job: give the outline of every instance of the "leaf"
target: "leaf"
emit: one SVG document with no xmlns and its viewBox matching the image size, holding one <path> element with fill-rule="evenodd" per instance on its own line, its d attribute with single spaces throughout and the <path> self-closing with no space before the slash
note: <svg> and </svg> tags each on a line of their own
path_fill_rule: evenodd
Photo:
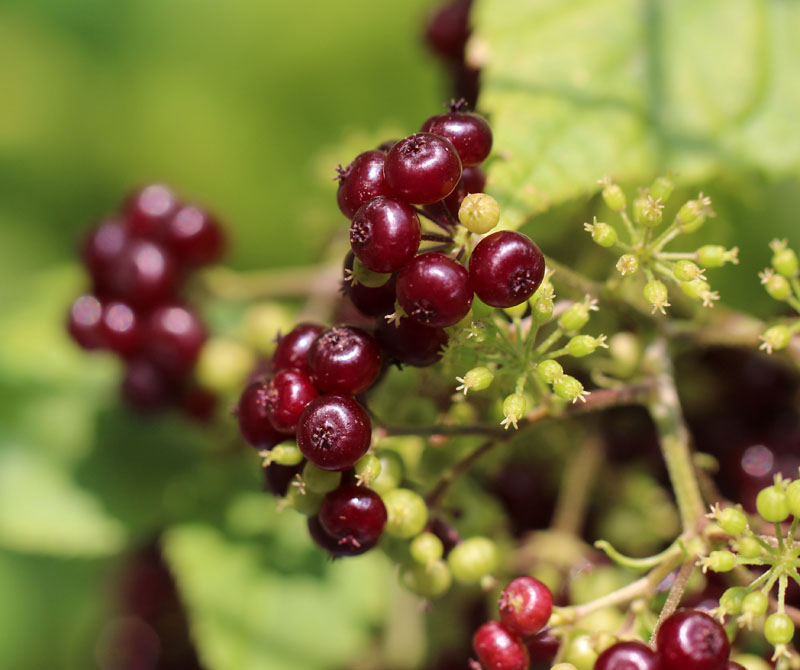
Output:
<svg viewBox="0 0 800 670">
<path fill-rule="evenodd" d="M 491 190 L 500 197 L 508 227 L 518 227 L 530 216 L 562 202 L 597 190 L 596 180 L 608 172 L 621 181 L 647 181 L 659 171 L 674 169 L 686 183 L 707 179 L 722 171 L 762 170 L 774 174 L 797 174 L 800 166 L 800 126 L 796 123 L 800 94 L 795 75 L 800 69 L 800 3 L 744 0 L 654 0 L 646 3 L 635 0 L 488 0 L 475 6 L 476 37 L 470 45 L 470 57 L 485 61 L 480 106 L 491 118 L 499 157 L 490 167 Z"/>
</svg>

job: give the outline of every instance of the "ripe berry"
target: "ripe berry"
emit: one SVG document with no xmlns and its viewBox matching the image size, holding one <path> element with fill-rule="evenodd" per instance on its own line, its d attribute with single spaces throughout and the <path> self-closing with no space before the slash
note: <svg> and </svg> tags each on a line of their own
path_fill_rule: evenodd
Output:
<svg viewBox="0 0 800 670">
<path fill-rule="evenodd" d="M 554 635 L 551 628 L 545 628 L 543 631 L 525 640 L 526 647 L 531 661 L 533 663 L 551 664 L 557 654 L 561 644 L 561 639 Z"/>
<path fill-rule="evenodd" d="M 378 345 L 372 336 L 359 328 L 348 326 L 339 326 L 328 330 L 316 338 L 309 349 L 307 358 L 313 382 L 323 392 L 355 395 L 369 388 L 377 378 L 381 368 L 381 360 Z"/>
<path fill-rule="evenodd" d="M 129 306 L 121 302 L 109 302 L 104 305 L 102 316 L 103 339 L 107 347 L 121 356 L 126 357 L 133 355 L 140 350 L 142 341 L 141 329 L 137 315 Z"/>
<path fill-rule="evenodd" d="M 387 518 L 386 509 L 379 495 L 366 487 L 346 484 L 327 494 L 323 500 L 319 513 L 319 519 L 324 530 L 342 546 L 351 551 L 365 551 L 375 544 L 383 531 Z"/>
<path fill-rule="evenodd" d="M 528 299 L 536 290 L 543 280 L 545 269 L 544 257 L 536 245 L 526 236 L 513 231 L 498 231 L 481 240 L 473 251 L 469 265 L 469 274 L 472 288 L 481 300 L 491 306 L 505 308 L 517 305 Z"/>
<path fill-rule="evenodd" d="M 177 384 L 175 379 L 167 374 L 153 362 L 144 358 L 137 358 L 128 362 L 121 386 L 122 397 L 127 404 L 137 411 L 148 413 L 163 410 L 173 402 L 177 396 Z"/>
<path fill-rule="evenodd" d="M 151 308 L 172 298 L 176 291 L 177 279 L 172 259 L 158 246 L 152 242 L 140 240 L 131 240 L 125 245 L 114 262 L 104 283 L 109 293 L 114 297 L 136 308 Z"/>
<path fill-rule="evenodd" d="M 339 168 L 339 185 L 337 193 L 337 202 L 341 211 L 348 219 L 352 219 L 360 207 L 374 198 L 381 196 L 391 196 L 392 192 L 387 183 L 384 174 L 384 163 L 387 156 L 382 150 L 372 150 L 359 154 L 346 169 Z"/>
<path fill-rule="evenodd" d="M 280 432 L 289 434 L 294 433 L 297 427 L 298 420 L 306 406 L 319 394 L 307 374 L 297 369 L 291 368 L 278 371 L 267 385 L 265 396 L 266 411 L 273 428 Z"/>
<path fill-rule="evenodd" d="M 279 337 L 278 343 L 273 356 L 273 367 L 276 371 L 289 368 L 296 368 L 310 375 L 310 369 L 307 362 L 307 354 L 314 340 L 324 332 L 324 327 L 319 325 L 307 323 L 299 323 L 287 334 Z"/>
<path fill-rule="evenodd" d="M 422 205 L 435 203 L 447 197 L 456 187 L 461 177 L 462 167 L 457 151 L 450 141 L 440 136 L 429 133 L 418 133 L 401 140 L 393 146 L 387 155 L 384 170 L 389 185 L 396 194 L 408 202 Z"/>
<path fill-rule="evenodd" d="M 355 308 L 363 315 L 369 317 L 383 317 L 393 312 L 396 299 L 395 287 L 397 278 L 393 275 L 390 280 L 381 286 L 373 288 L 360 283 L 345 282 L 343 292 L 350 300 Z"/>
<path fill-rule="evenodd" d="M 84 241 L 82 249 L 82 255 L 84 263 L 92 279 L 94 291 L 102 296 L 107 295 L 109 290 L 108 282 L 111 272 L 128 240 L 128 234 L 122 219 L 112 218 L 103 222 L 89 232 Z"/>
<path fill-rule="evenodd" d="M 470 34 L 469 19 L 471 0 L 455 0 L 436 9 L 430 17 L 425 30 L 425 39 L 431 49 L 441 57 L 455 61 L 463 60 L 464 47 Z"/>
<path fill-rule="evenodd" d="M 74 341 L 82 348 L 88 350 L 103 348 L 105 346 L 104 331 L 102 324 L 102 317 L 103 307 L 100 301 L 93 295 L 84 295 L 77 298 L 70 308 L 67 321 L 67 329 Z"/>
<path fill-rule="evenodd" d="M 134 193 L 128 198 L 124 210 L 128 230 L 132 236 L 150 239 L 156 239 L 160 228 L 177 209 L 179 204 L 175 193 L 168 187 L 162 184 L 153 184 L 145 187 Z"/>
<path fill-rule="evenodd" d="M 426 367 L 434 364 L 440 360 L 449 338 L 445 330 L 441 328 L 434 328 L 423 325 L 409 318 L 401 318 L 397 325 L 380 319 L 376 322 L 375 337 L 380 346 L 392 362 L 419 367 Z"/>
<path fill-rule="evenodd" d="M 462 202 L 465 197 L 470 194 L 483 192 L 486 184 L 486 175 L 480 167 L 474 166 L 463 167 L 462 176 L 456 188 L 444 201 L 446 206 L 453 216 L 457 217 Z"/>
<path fill-rule="evenodd" d="M 489 155 L 492 145 L 492 130 L 484 118 L 477 114 L 464 111 L 452 111 L 448 113 L 433 116 L 426 120 L 421 129 L 424 132 L 430 132 L 450 140 L 457 150 L 463 166 L 475 166 L 483 162 Z"/>
<path fill-rule="evenodd" d="M 664 621 L 658 630 L 656 637 L 657 646 L 663 670 L 724 670 L 727 662 L 730 646 L 726 633 L 720 624 L 707 614 L 695 610 L 683 609 L 676 612 Z"/>
<path fill-rule="evenodd" d="M 656 653 L 644 643 L 637 641 L 625 641 L 614 644 L 601 653 L 594 665 L 594 670 L 659 670 L 659 659 Z"/>
<path fill-rule="evenodd" d="M 213 263 L 220 259 L 224 250 L 224 236 L 221 228 L 215 219 L 206 211 L 196 206 L 185 206 L 181 208 L 162 225 L 161 236 L 164 245 L 178 263 L 185 267 L 194 268 Z"/>
<path fill-rule="evenodd" d="M 441 253 L 429 252 L 417 256 L 402 269 L 398 275 L 396 289 L 398 302 L 406 314 L 417 322 L 427 326 L 442 327 L 453 325 L 465 317 L 471 307 L 473 295 L 468 273 L 463 266 Z"/>
<path fill-rule="evenodd" d="M 398 270 L 414 257 L 418 249 L 421 237 L 420 223 L 416 213 L 410 205 L 396 198 L 384 197 L 377 197 L 362 206 L 355 214 L 350 230 L 350 243 L 355 254 L 366 267 L 375 272 L 390 273 Z"/>
<path fill-rule="evenodd" d="M 269 420 L 266 401 L 267 387 L 267 381 L 259 380 L 253 382 L 246 387 L 240 398 L 235 411 L 241 436 L 246 443 L 260 450 L 268 450 L 284 440 L 286 436 L 274 429 Z"/>
<path fill-rule="evenodd" d="M 371 423 L 365 410 L 351 397 L 340 395 L 324 395 L 311 401 L 300 416 L 297 427 L 297 442 L 304 456 L 315 465 L 326 470 L 345 470 L 353 466 L 368 450 L 371 438 Z"/>
<path fill-rule="evenodd" d="M 333 558 L 357 555 L 371 548 L 371 546 L 357 548 L 348 546 L 347 543 L 340 544 L 338 540 L 330 535 L 323 527 L 317 515 L 308 516 L 307 523 L 309 534 L 314 543 L 324 550 Z"/>
<path fill-rule="evenodd" d="M 185 375 L 193 368 L 206 337 L 205 328 L 197 315 L 187 308 L 179 305 L 165 305 L 152 312 L 148 318 L 144 328 L 143 347 L 151 359 L 166 371 L 178 375 Z"/>
<path fill-rule="evenodd" d="M 483 669 L 488 670 L 527 670 L 529 661 L 526 647 L 520 640 L 508 631 L 498 622 L 490 621 L 481 626 L 473 636 L 473 648 Z"/>
<path fill-rule="evenodd" d="M 552 595 L 547 586 L 540 581 L 532 577 L 525 576 L 514 579 L 503 591 L 500 597 L 499 604 L 501 622 L 506 629 L 515 634 L 522 637 L 534 635 L 544 628 L 548 622 L 552 612 L 553 600 Z"/>
</svg>

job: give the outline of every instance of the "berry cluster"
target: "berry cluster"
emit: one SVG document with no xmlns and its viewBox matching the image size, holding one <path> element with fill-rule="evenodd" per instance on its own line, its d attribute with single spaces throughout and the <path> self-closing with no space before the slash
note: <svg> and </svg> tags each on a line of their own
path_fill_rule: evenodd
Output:
<svg viewBox="0 0 800 670">
<path fill-rule="evenodd" d="M 203 392 L 188 382 L 206 336 L 206 329 L 198 314 L 181 299 L 181 285 L 193 270 L 220 260 L 224 246 L 223 232 L 213 217 L 198 206 L 181 203 L 171 188 L 154 183 L 134 193 L 125 201 L 119 213 L 103 221 L 87 235 L 81 255 L 91 282 L 91 290 L 76 299 L 68 313 L 68 331 L 77 344 L 87 350 L 108 349 L 124 361 L 126 370 L 122 385 L 122 396 L 129 405 L 141 411 L 158 410 L 172 404 L 182 403 L 192 410 L 209 400 Z"/>
</svg>

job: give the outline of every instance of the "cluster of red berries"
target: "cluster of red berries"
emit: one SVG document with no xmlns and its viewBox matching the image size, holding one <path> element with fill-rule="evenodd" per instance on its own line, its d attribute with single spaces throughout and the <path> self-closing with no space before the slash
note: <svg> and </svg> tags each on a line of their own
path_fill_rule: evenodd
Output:
<svg viewBox="0 0 800 670">
<path fill-rule="evenodd" d="M 170 405 L 204 403 L 207 395 L 190 385 L 190 376 L 207 334 L 202 320 L 180 297 L 181 288 L 186 277 L 197 268 L 218 261 L 224 249 L 224 237 L 220 226 L 208 212 L 196 206 L 181 203 L 171 189 L 156 183 L 138 190 L 125 201 L 119 213 L 103 221 L 88 234 L 83 245 L 82 258 L 91 280 L 91 290 L 75 300 L 68 314 L 68 332 L 84 350 L 110 350 L 124 361 L 126 370 L 122 385 L 122 396 L 129 405 L 141 411 L 154 411 Z"/>
</svg>

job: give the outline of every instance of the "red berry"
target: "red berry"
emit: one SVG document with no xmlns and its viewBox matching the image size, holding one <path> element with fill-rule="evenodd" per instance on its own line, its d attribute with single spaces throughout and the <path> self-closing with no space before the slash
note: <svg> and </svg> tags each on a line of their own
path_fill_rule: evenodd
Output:
<svg viewBox="0 0 800 670">
<path fill-rule="evenodd" d="M 440 360 L 449 339 L 446 331 L 442 328 L 435 328 L 423 325 L 409 318 L 402 318 L 397 325 L 389 323 L 383 318 L 376 320 L 375 337 L 379 345 L 393 363 L 405 364 L 417 367 L 426 367 L 434 364 Z"/>
<path fill-rule="evenodd" d="M 297 325 L 287 334 L 279 337 L 278 343 L 273 358 L 273 367 L 276 371 L 289 368 L 296 368 L 310 375 L 310 369 L 307 362 L 307 355 L 313 341 L 324 332 L 324 327 L 319 325 L 307 323 L 302 323 Z"/>
<path fill-rule="evenodd" d="M 114 264 L 111 268 L 104 284 L 110 296 L 122 301 L 136 308 L 151 308 L 174 297 L 178 283 L 173 261 L 160 246 L 148 241 L 130 240 L 121 251 Z"/>
<path fill-rule="evenodd" d="M 383 531 L 387 518 L 387 511 L 379 495 L 366 487 L 352 484 L 344 484 L 326 495 L 322 502 L 319 514 L 319 520 L 324 531 L 338 542 L 336 543 L 349 552 L 362 553 L 374 545 Z"/>
<path fill-rule="evenodd" d="M 386 157 L 384 169 L 388 184 L 398 196 L 411 203 L 423 205 L 440 201 L 449 195 L 455 188 L 461 176 L 462 168 L 458 153 L 450 141 L 440 136 L 429 133 L 418 133 L 401 140 L 393 146 Z"/>
<path fill-rule="evenodd" d="M 197 315 L 189 309 L 180 305 L 168 304 L 157 309 L 150 314 L 145 325 L 143 339 L 143 350 L 148 357 L 169 373 L 180 376 L 188 374 L 193 368 L 206 337 L 205 328 Z"/>
<path fill-rule="evenodd" d="M 223 254 L 225 242 L 222 229 L 215 219 L 206 211 L 196 206 L 184 206 L 179 209 L 167 220 L 162 224 L 161 239 L 164 245 L 178 263 L 185 267 L 194 268 L 213 263 L 219 260 Z"/>
<path fill-rule="evenodd" d="M 725 631 L 719 623 L 707 614 L 695 610 L 683 609 L 676 612 L 665 620 L 658 630 L 656 637 L 657 648 L 662 664 L 662 670 L 725 670 L 730 649 L 730 645 Z"/>
<path fill-rule="evenodd" d="M 525 640 L 526 647 L 531 661 L 534 665 L 540 663 L 550 665 L 555 658 L 561 645 L 561 639 L 554 635 L 550 628 L 546 628 L 539 633 Z"/>
<path fill-rule="evenodd" d="M 355 254 L 366 267 L 375 272 L 382 273 L 391 273 L 399 269 L 415 256 L 421 240 L 421 232 L 419 220 L 413 208 L 397 198 L 379 197 L 371 200 L 360 208 L 354 216 L 350 230 L 350 243 Z"/>
<path fill-rule="evenodd" d="M 553 600 L 552 595 L 547 586 L 533 577 L 525 576 L 514 579 L 503 591 L 500 597 L 499 606 L 502 624 L 508 631 L 522 637 L 536 634 L 546 626 L 552 612 Z"/>
<path fill-rule="evenodd" d="M 122 219 L 118 218 L 112 218 L 102 222 L 88 233 L 83 243 L 82 252 L 83 260 L 92 279 L 94 290 L 98 295 L 107 296 L 109 291 L 109 281 L 112 271 L 128 241 L 128 234 Z"/>
<path fill-rule="evenodd" d="M 638 641 L 627 641 L 617 643 L 606 649 L 597 659 L 594 666 L 594 670 L 659 670 L 660 666 L 657 654 L 647 645 Z"/>
<path fill-rule="evenodd" d="M 463 168 L 461 179 L 455 190 L 444 200 L 445 204 L 452 215 L 457 218 L 460 207 L 463 200 L 469 194 L 483 192 L 486 184 L 486 175 L 480 167 L 473 166 Z"/>
<path fill-rule="evenodd" d="M 267 415 L 273 427 L 280 432 L 290 434 L 294 433 L 297 427 L 298 420 L 306 406 L 319 394 L 307 374 L 297 369 L 291 368 L 278 371 L 267 385 L 265 397 Z"/>
<path fill-rule="evenodd" d="M 545 271 L 544 257 L 536 245 L 525 235 L 512 231 L 498 231 L 482 239 L 475 248 L 470 259 L 469 274 L 472 288 L 482 301 L 491 306 L 505 308 L 517 305 L 528 299 L 541 284 Z"/>
<path fill-rule="evenodd" d="M 143 358 L 137 358 L 128 362 L 122 383 L 121 390 L 124 401 L 135 410 L 145 413 L 149 413 L 164 410 L 176 400 L 179 388 L 177 381 L 150 360 Z"/>
<path fill-rule="evenodd" d="M 360 207 L 376 197 L 381 196 L 391 196 L 392 192 L 387 183 L 384 176 L 384 164 L 386 156 L 385 152 L 379 149 L 365 152 L 357 156 L 348 167 L 340 172 L 337 196 L 337 202 L 341 211 L 348 219 L 352 219 Z"/>
<path fill-rule="evenodd" d="M 214 417 L 218 404 L 218 397 L 212 392 L 204 388 L 196 386 L 192 386 L 185 390 L 180 400 L 180 407 L 184 414 L 190 419 L 202 424 L 210 423 Z"/>
<path fill-rule="evenodd" d="M 371 386 L 377 378 L 381 368 L 381 360 L 379 348 L 373 337 L 359 328 L 348 326 L 339 326 L 322 333 L 312 344 L 308 352 L 308 364 L 311 371 L 311 378 L 317 388 L 324 392 L 354 395 L 362 392 Z"/>
<path fill-rule="evenodd" d="M 470 34 L 469 19 L 471 0 L 454 0 L 436 9 L 429 18 L 425 32 L 425 38 L 430 48 L 440 56 L 449 60 L 458 61 L 463 60 L 463 53 L 466 42 Z"/>
<path fill-rule="evenodd" d="M 305 462 L 295 466 L 284 466 L 273 462 L 269 467 L 263 468 L 264 474 L 264 489 L 277 497 L 281 497 L 285 496 L 295 476 L 301 474 L 305 463 Z"/>
<path fill-rule="evenodd" d="M 426 120 L 421 129 L 425 132 L 429 132 L 444 137 L 452 142 L 458 152 L 463 167 L 475 166 L 483 162 L 489 155 L 492 145 L 492 132 L 490 126 L 482 116 L 471 112 L 461 111 L 453 111 L 449 113 L 433 116 Z"/>
<path fill-rule="evenodd" d="M 162 226 L 167 220 L 178 208 L 179 204 L 175 193 L 168 187 L 162 184 L 151 184 L 133 193 L 127 200 L 124 210 L 128 230 L 132 236 L 150 239 L 157 239 Z"/>
<path fill-rule="evenodd" d="M 268 450 L 286 439 L 285 435 L 275 430 L 269 420 L 266 401 L 267 387 L 267 382 L 263 380 L 257 380 L 248 385 L 243 392 L 240 398 L 235 411 L 239 426 L 240 433 L 244 441 L 255 448 L 261 450 Z"/>
<path fill-rule="evenodd" d="M 399 272 L 396 285 L 397 301 L 408 316 L 424 325 L 436 327 L 445 327 L 453 325 L 465 317 L 472 304 L 473 294 L 467 271 L 460 264 L 441 253 L 429 252 L 417 256 Z"/>
<path fill-rule="evenodd" d="M 348 270 L 352 271 L 354 255 L 351 250 L 346 256 L 344 265 L 345 277 L 342 283 L 342 291 L 350 300 L 355 308 L 363 315 L 373 317 L 380 317 L 393 313 L 396 297 L 395 291 L 396 277 L 394 274 L 384 285 L 376 287 L 369 287 L 361 283 L 348 280 Z"/>
<path fill-rule="evenodd" d="M 140 351 L 142 342 L 142 334 L 138 316 L 127 304 L 120 302 L 109 302 L 104 305 L 102 317 L 103 338 L 108 348 L 123 357 L 128 357 Z"/>
<path fill-rule="evenodd" d="M 498 622 L 491 621 L 482 625 L 475 634 L 473 638 L 473 648 L 481 665 L 484 670 L 528 670 L 529 659 L 526 648 L 522 641 L 508 631 Z"/>
<path fill-rule="evenodd" d="M 351 397 L 340 395 L 325 395 L 317 398 L 309 403 L 300 417 L 297 428 L 297 439 L 298 445 L 304 456 L 316 466 L 326 470 L 339 471 L 352 467 L 368 450 L 371 439 L 371 423 L 365 410 Z"/>
<path fill-rule="evenodd" d="M 103 308 L 101 303 L 94 295 L 83 295 L 76 299 L 70 308 L 67 320 L 67 330 L 74 341 L 82 348 L 88 350 L 99 349 L 106 346 L 102 321 Z"/>
<path fill-rule="evenodd" d="M 339 540 L 330 535 L 321 524 L 318 516 L 310 516 L 307 520 L 307 525 L 310 537 L 314 542 L 318 546 L 323 549 L 333 558 L 356 555 L 362 553 L 374 545 L 366 545 L 361 552 L 361 548 L 349 547 L 346 542 L 340 545 Z"/>
</svg>

